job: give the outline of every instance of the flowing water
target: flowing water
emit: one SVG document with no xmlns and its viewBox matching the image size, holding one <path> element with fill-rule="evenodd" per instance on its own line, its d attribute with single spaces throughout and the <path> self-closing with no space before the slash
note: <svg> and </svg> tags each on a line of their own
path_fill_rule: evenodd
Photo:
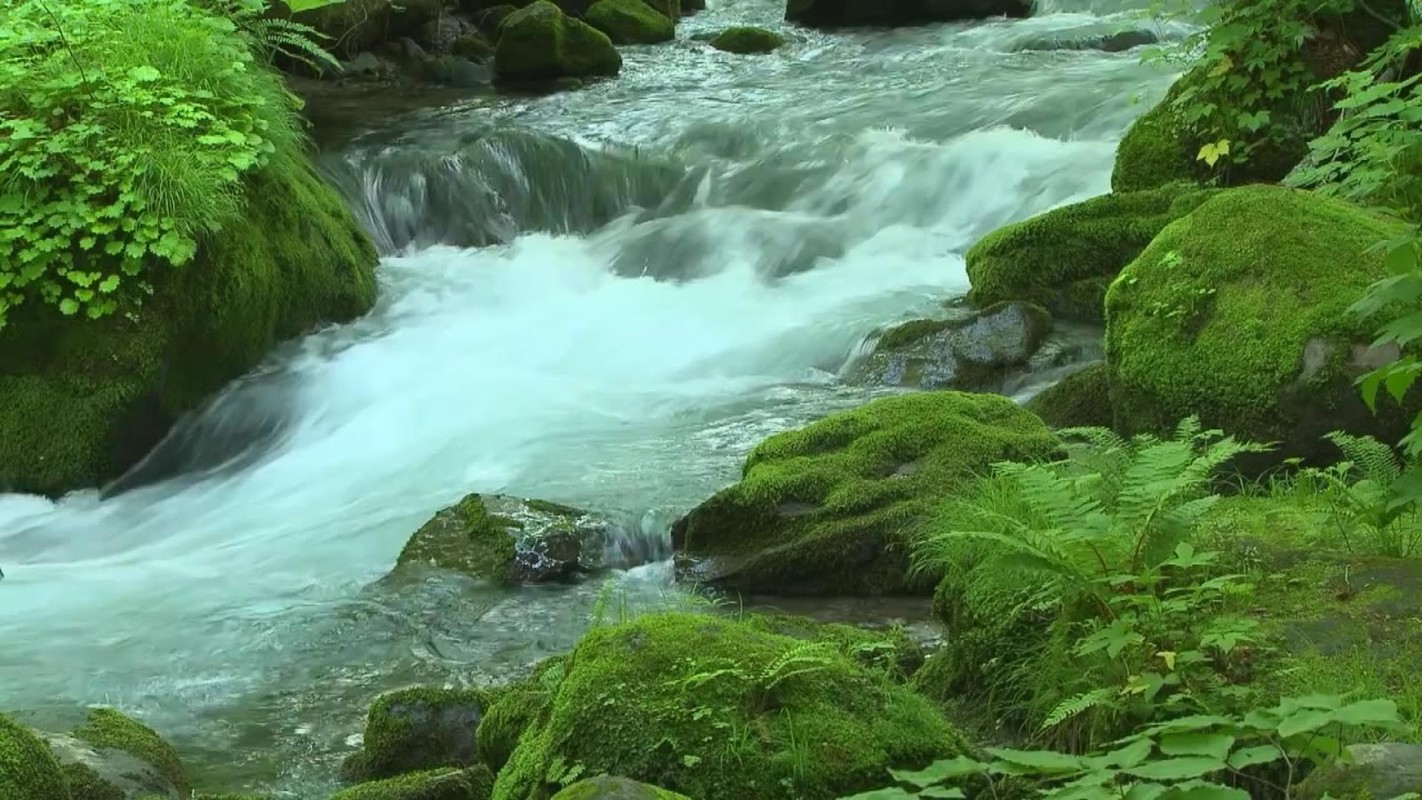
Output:
<svg viewBox="0 0 1422 800">
<path fill-rule="evenodd" d="M 623 518 L 646 563 L 615 574 L 633 602 L 674 602 L 663 537 L 671 519 L 735 478 L 744 452 L 762 437 L 866 400 L 873 392 L 837 384 L 836 375 L 876 327 L 926 312 L 966 289 L 962 253 L 978 237 L 1004 223 L 1107 190 L 1113 148 L 1130 120 L 1163 92 L 1172 75 L 1139 63 L 1138 53 L 1015 50 L 1034 37 L 1109 33 L 1131 20 L 1117 0 L 1056 0 L 1030 20 L 827 34 L 784 27 L 780 0 L 712 0 L 713 8 L 682 23 L 675 44 L 627 49 L 620 79 L 545 98 L 491 97 L 423 112 L 350 139 L 324 163 L 383 249 L 380 305 L 364 319 L 290 344 L 225 393 L 119 487 L 64 498 L 0 497 L 0 705 L 37 724 L 59 724 L 90 703 L 116 704 L 169 734 L 210 788 L 260 789 L 295 798 L 323 797 L 369 699 L 380 690 L 421 680 L 457 684 L 495 680 L 570 645 L 585 627 L 598 584 L 503 591 L 442 574 L 381 582 L 407 536 L 436 509 L 470 491 L 506 491 L 599 509 Z M 692 38 L 737 22 L 782 29 L 790 44 L 763 58 L 720 54 Z"/>
</svg>

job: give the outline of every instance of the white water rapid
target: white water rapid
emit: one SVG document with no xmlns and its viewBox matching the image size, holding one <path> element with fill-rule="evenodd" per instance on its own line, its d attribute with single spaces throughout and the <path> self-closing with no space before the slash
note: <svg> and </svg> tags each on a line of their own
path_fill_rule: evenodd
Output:
<svg viewBox="0 0 1422 800">
<path fill-rule="evenodd" d="M 622 77 L 584 90 L 540 98 L 486 98 L 389 122 L 327 154 L 327 166 L 384 249 L 380 303 L 366 319 L 289 344 L 220 398 L 122 491 L 78 493 L 62 500 L 0 496 L 0 707 L 34 723 L 72 718 L 86 703 L 116 704 L 170 736 L 206 787 L 322 798 L 373 694 L 415 681 L 463 683 L 497 679 L 570 645 L 584 628 L 596 584 L 505 592 L 442 575 L 408 586 L 380 584 L 406 537 L 438 508 L 471 491 L 504 491 L 608 511 L 645 530 L 647 564 L 620 575 L 628 591 L 649 601 L 672 591 L 661 537 L 671 519 L 735 478 L 746 449 L 765 436 L 865 400 L 871 392 L 837 385 L 835 375 L 875 328 L 924 313 L 967 289 L 961 253 L 979 237 L 1003 223 L 1106 191 L 1114 146 L 1131 119 L 1161 95 L 1172 77 L 1128 52 L 1018 49 L 1031 39 L 1108 33 L 1134 23 L 1120 0 L 1052 0 L 1032 19 L 890 31 L 810 32 L 782 24 L 783 0 L 710 0 L 711 8 L 681 24 L 675 44 L 627 48 Z M 762 58 L 719 54 L 692 37 L 743 22 L 782 30 L 790 45 Z"/>
</svg>

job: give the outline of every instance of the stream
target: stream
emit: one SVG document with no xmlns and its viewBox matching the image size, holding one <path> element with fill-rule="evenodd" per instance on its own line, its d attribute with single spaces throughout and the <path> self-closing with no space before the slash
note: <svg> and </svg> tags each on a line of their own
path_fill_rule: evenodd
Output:
<svg viewBox="0 0 1422 800">
<path fill-rule="evenodd" d="M 498 590 L 469 579 L 434 573 L 383 581 L 405 539 L 435 511 L 471 491 L 502 491 L 604 511 L 622 521 L 632 567 L 612 573 L 616 592 L 634 606 L 687 603 L 672 583 L 665 531 L 673 519 L 736 478 L 746 450 L 768 435 L 866 401 L 877 392 L 840 384 L 836 377 L 876 328 L 926 313 L 967 289 L 962 254 L 978 237 L 1007 222 L 1107 191 L 1114 147 L 1131 120 L 1163 94 L 1174 74 L 1129 52 L 1017 49 L 1034 39 L 1108 33 L 1140 23 L 1122 0 L 1046 0 L 1032 19 L 885 31 L 813 32 L 783 24 L 783 0 L 709 0 L 710 9 L 681 22 L 675 43 L 626 49 L 620 78 L 547 98 L 487 96 L 382 120 L 377 112 L 321 161 L 383 251 L 380 303 L 366 318 L 289 343 L 186 423 L 120 486 L 50 500 L 0 495 L 0 708 L 37 727 L 71 724 L 88 704 L 112 704 L 154 726 L 179 748 L 200 787 L 313 800 L 328 792 L 375 693 L 417 681 L 461 685 L 502 680 L 575 643 L 604 584 Z M 721 54 L 692 37 L 739 23 L 782 31 L 790 43 L 767 57 Z"/>
</svg>

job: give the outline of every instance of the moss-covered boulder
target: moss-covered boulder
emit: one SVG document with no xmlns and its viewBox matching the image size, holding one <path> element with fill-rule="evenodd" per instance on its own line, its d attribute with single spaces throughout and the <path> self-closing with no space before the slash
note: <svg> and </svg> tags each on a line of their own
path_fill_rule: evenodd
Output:
<svg viewBox="0 0 1422 800">
<path fill-rule="evenodd" d="M 945 496 L 996 461 L 1039 458 L 1053 453 L 1058 444 L 1040 420 L 1004 397 L 943 391 L 887 397 L 765 440 L 748 455 L 740 482 L 716 494 L 673 525 L 679 576 L 749 593 L 868 595 L 931 590 L 931 575 L 912 582 L 907 575 L 908 545 L 930 510 Z"/>
<path fill-rule="evenodd" d="M 681 0 L 643 0 L 647 5 L 673 21 L 673 23 L 678 22 L 683 13 L 687 13 Z"/>
<path fill-rule="evenodd" d="M 383 41 L 395 41 L 404 35 L 419 38 L 422 28 L 446 14 L 447 0 L 345 0 L 295 14 L 295 20 L 311 26 L 328 37 L 322 41 L 341 55 L 348 57 L 373 47 Z"/>
<path fill-rule="evenodd" d="M 486 712 L 475 733 L 481 761 L 497 772 L 507 763 L 523 734 L 544 713 L 564 674 L 566 657 L 559 656 L 544 660 L 535 666 L 531 675 L 526 679 L 491 691 Z"/>
<path fill-rule="evenodd" d="M 976 243 L 964 256 L 971 288 L 969 298 L 980 306 L 1016 300 L 1038 303 L 1063 319 L 1099 321 L 1103 318 L 1105 290 L 1123 267 L 1132 261 L 1167 224 L 1199 206 L 1210 194 L 1190 184 L 1177 183 L 1152 190 L 1103 195 L 1078 203 L 1060 207 L 1031 218 L 999 228 Z"/>
<path fill-rule="evenodd" d="M 1030 0 L 787 0 L 785 19 L 808 27 L 823 28 L 862 26 L 902 26 L 982 19 L 999 16 L 1018 18 L 1030 16 L 1032 6 Z"/>
<path fill-rule="evenodd" d="M 345 770 L 347 780 L 363 781 L 446 767 L 463 767 L 475 764 L 478 760 L 475 732 L 488 704 L 488 692 L 478 689 L 449 689 L 430 687 L 413 687 L 383 694 L 369 708 L 363 738 L 363 749 L 347 763 Z"/>
<path fill-rule="evenodd" d="M 481 765 L 468 769 L 441 769 L 410 773 L 391 778 L 359 784 L 334 794 L 329 800 L 490 800 L 494 775 L 486 768 Z"/>
<path fill-rule="evenodd" d="M 75 800 L 155 800 L 159 798 L 185 800 L 192 796 L 192 788 L 185 769 L 176 751 L 156 732 L 147 726 L 113 709 L 97 708 L 90 711 L 84 724 L 65 735 L 46 736 L 50 747 L 64 772 Z"/>
<path fill-rule="evenodd" d="M 1301 191 L 1262 185 L 1235 189 L 1216 195 L 1191 214 L 1169 225 L 1113 284 L 1107 298 L 1107 354 L 1116 427 L 1127 433 L 1168 430 L 1185 416 L 1198 415 L 1207 427 L 1218 427 L 1251 441 L 1281 443 L 1277 457 L 1315 455 L 1325 433 L 1335 430 L 1377 434 L 1384 441 L 1397 441 L 1408 419 L 1389 402 L 1380 403 L 1377 417 L 1363 405 L 1354 381 L 1365 370 L 1397 354 L 1368 348 L 1373 325 L 1347 312 L 1368 285 L 1386 275 L 1381 255 L 1368 248 L 1399 233 L 1399 227 L 1349 204 Z"/>
<path fill-rule="evenodd" d="M 1340 800 L 1380 800 L 1422 794 L 1422 744 L 1395 742 L 1356 744 L 1346 748 L 1350 758 L 1325 765 L 1309 775 L 1293 795 L 1301 800 L 1323 800 L 1330 797 Z"/>
<path fill-rule="evenodd" d="M 1072 373 L 1034 396 L 1025 404 L 1025 408 L 1038 416 L 1051 428 L 1089 427 L 1112 427 L 1114 420 L 1109 394 L 1109 374 L 1105 363 L 1096 363 Z"/>
<path fill-rule="evenodd" d="M 566 787 L 553 796 L 553 800 L 690 800 L 686 796 L 637 781 L 625 778 L 608 776 L 600 776 L 595 778 L 585 779 Z"/>
<path fill-rule="evenodd" d="M 607 35 L 584 22 L 565 15 L 558 6 L 547 0 L 538 0 L 504 18 L 495 52 L 494 65 L 497 79 L 507 82 L 542 82 L 565 78 L 612 76 L 620 71 L 621 57 Z"/>
<path fill-rule="evenodd" d="M 0 714 L 0 796 L 9 800 L 80 800 L 71 796 L 63 773 L 45 741 L 27 728 Z"/>
<path fill-rule="evenodd" d="M 784 37 L 777 33 L 762 28 L 746 26 L 737 26 L 722 31 L 710 40 L 710 45 L 714 48 L 722 51 L 740 54 L 752 54 L 769 53 L 782 46 L 785 42 Z"/>
<path fill-rule="evenodd" d="M 456 571 L 506 584 L 563 581 L 600 566 L 608 531 L 608 520 L 576 509 L 551 502 L 488 494 L 470 494 L 454 505 L 443 509 L 413 534 L 397 558 L 397 568 L 418 564 Z"/>
<path fill-rule="evenodd" d="M 55 495 L 108 482 L 139 461 L 167 432 L 175 421 L 230 381 L 247 372 L 278 343 L 327 322 L 349 320 L 367 311 L 374 302 L 376 251 L 340 198 L 306 165 L 283 160 L 248 178 L 246 208 L 242 216 L 202 244 L 195 261 L 180 268 L 156 268 L 150 272 L 155 293 L 140 307 L 126 308 L 97 321 L 64 316 L 43 302 L 26 303 L 14 310 L 0 337 L 0 490 Z"/>
<path fill-rule="evenodd" d="M 1029 303 L 1002 303 L 983 310 L 961 307 L 950 309 L 947 318 L 915 320 L 893 327 L 881 335 L 872 353 L 852 368 L 848 379 L 854 382 L 928 389 L 955 389 L 967 391 L 995 391 L 1001 388 L 1003 378 L 1010 368 L 1025 365 L 1037 351 L 1051 330 L 1051 317 L 1043 308 Z"/>
<path fill-rule="evenodd" d="M 936 758 L 965 752 L 963 740 L 929 701 L 893 683 L 886 674 L 863 667 L 832 645 L 777 635 L 743 622 L 703 615 L 671 613 L 646 616 L 622 625 L 595 628 L 573 650 L 546 708 L 522 736 L 509 763 L 499 772 L 493 797 L 503 800 L 545 800 L 582 774 L 616 774 L 697 798 L 744 798 L 826 800 L 880 786 L 889 767 L 919 768 Z"/>
<path fill-rule="evenodd" d="M 589 7 L 585 19 L 588 24 L 607 35 L 614 44 L 650 44 L 669 41 L 675 38 L 674 21 L 666 15 L 654 9 L 643 0 L 599 0 Z"/>
</svg>

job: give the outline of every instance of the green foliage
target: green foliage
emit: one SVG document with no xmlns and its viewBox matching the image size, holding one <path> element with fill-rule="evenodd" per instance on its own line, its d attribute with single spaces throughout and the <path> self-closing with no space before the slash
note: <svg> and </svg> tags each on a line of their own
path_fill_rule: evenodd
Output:
<svg viewBox="0 0 1422 800">
<path fill-rule="evenodd" d="M 148 290 L 154 264 L 183 265 L 193 258 L 200 238 L 234 219 L 241 210 L 241 175 L 264 165 L 275 152 L 294 150 L 300 142 L 295 100 L 278 76 L 263 66 L 232 20 L 182 0 L 57 0 L 23 3 L 0 10 L 0 192 L 0 327 L 13 307 L 32 297 L 56 305 L 66 314 L 84 313 L 95 318 L 114 312 L 124 298 L 137 300 Z"/>
<path fill-rule="evenodd" d="M 966 798 L 961 787 L 967 778 L 985 778 L 996 785 L 1013 778 L 1031 778 L 1042 784 L 1037 796 L 1059 800 L 1119 800 L 1124 797 L 1157 800 L 1239 800 L 1269 796 L 1289 797 L 1310 768 L 1348 760 L 1345 741 L 1362 730 L 1397 730 L 1399 722 L 1395 703 L 1382 699 L 1350 701 L 1338 696 L 1316 695 L 1283 699 L 1273 707 L 1255 708 L 1239 715 L 1202 714 L 1183 716 L 1144 726 L 1134 734 L 1115 742 L 1112 750 L 1081 756 L 1047 750 L 987 749 L 990 759 L 979 760 L 963 756 L 938 761 L 920 771 L 890 770 L 898 786 L 855 795 L 842 800 L 902 800 L 906 798 Z"/>
<path fill-rule="evenodd" d="M 1235 575 L 1214 575 L 1218 553 L 1197 551 L 1191 539 L 1199 522 L 1218 498 L 1209 492 L 1210 480 L 1221 466 L 1238 455 L 1266 449 L 1204 431 L 1194 419 L 1181 423 L 1174 438 L 1165 440 L 1143 435 L 1127 441 L 1104 429 L 1062 430 L 1072 458 L 1051 464 L 995 464 L 993 477 L 972 496 L 945 504 L 936 531 L 915 547 L 914 568 L 941 574 L 960 626 L 986 620 L 1000 627 L 1013 618 L 1045 626 L 1038 649 L 997 655 L 1016 664 L 985 681 L 1027 686 L 1027 722 L 1050 740 L 1080 744 L 1117 729 L 1126 722 L 1150 718 L 1161 708 L 1199 708 L 1239 693 L 1223 685 L 1231 654 L 1254 639 L 1255 622 L 1221 613 L 1226 599 L 1242 590 Z"/>
<path fill-rule="evenodd" d="M 1346 551 L 1397 557 L 1422 556 L 1422 526 L 1418 520 L 1416 502 L 1410 499 L 1399 502 L 1398 486 L 1404 475 L 1404 464 L 1391 447 L 1374 439 L 1335 432 L 1326 437 L 1342 451 L 1344 459 L 1328 467 L 1304 469 L 1298 479 L 1316 481 L 1326 508 L 1327 530 L 1335 531 Z"/>
<path fill-rule="evenodd" d="M 0 796 L 10 800 L 80 800 L 71 797 L 64 775 L 47 744 L 27 728 L 0 713 Z"/>
<path fill-rule="evenodd" d="M 1387 206 L 1414 220 L 1422 214 L 1422 171 L 1417 160 L 1422 156 L 1422 72 L 1407 73 L 1406 64 L 1422 46 L 1422 24 L 1397 31 L 1386 43 L 1370 53 L 1360 68 L 1348 71 L 1323 85 L 1343 96 L 1333 107 L 1339 114 L 1337 122 L 1323 135 L 1310 142 L 1310 158 L 1285 182 L 1360 202 Z"/>
<path fill-rule="evenodd" d="M 270 65 L 280 55 L 305 64 L 318 72 L 341 69 L 339 63 L 318 41 L 329 37 L 308 25 L 268 14 L 273 3 L 268 0 L 205 0 L 217 11 L 232 19 L 241 35 L 252 49 Z M 287 4 L 293 14 L 339 3 L 346 0 L 298 0 Z"/>
</svg>

